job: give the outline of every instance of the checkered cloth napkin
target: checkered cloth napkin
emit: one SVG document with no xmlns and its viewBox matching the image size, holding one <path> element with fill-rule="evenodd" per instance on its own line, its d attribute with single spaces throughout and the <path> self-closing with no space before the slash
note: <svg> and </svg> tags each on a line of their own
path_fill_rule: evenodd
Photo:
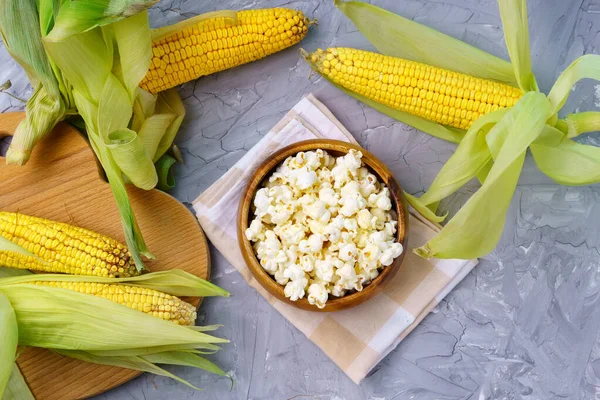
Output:
<svg viewBox="0 0 600 400">
<path fill-rule="evenodd" d="M 194 201 L 194 208 L 201 225 L 211 242 L 241 274 L 249 284 L 268 300 L 270 304 L 327 354 L 355 383 L 359 383 L 379 361 L 395 348 L 438 303 L 477 264 L 477 260 L 424 260 L 413 254 L 412 249 L 422 245 L 436 234 L 438 228 L 422 218 L 415 212 L 411 212 L 410 217 L 407 254 L 399 271 L 379 295 L 359 306 L 342 311 L 326 313 L 306 311 L 295 308 L 271 296 L 253 277 L 243 259 L 237 240 L 237 217 L 238 205 L 243 191 L 252 173 L 267 156 L 279 149 L 295 142 L 316 138 L 327 138 L 357 143 L 352 136 L 321 102 L 309 95 L 298 103 L 274 128 L 221 178 Z"/>
</svg>

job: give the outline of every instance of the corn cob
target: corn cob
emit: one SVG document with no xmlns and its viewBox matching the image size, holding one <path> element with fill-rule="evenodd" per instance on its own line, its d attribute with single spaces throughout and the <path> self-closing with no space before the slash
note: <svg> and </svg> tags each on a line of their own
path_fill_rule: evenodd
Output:
<svg viewBox="0 0 600 400">
<path fill-rule="evenodd" d="M 112 284 L 88 282 L 52 281 L 37 281 L 31 283 L 37 285 L 48 286 L 65 289 L 77 292 L 101 297 L 126 306 L 130 308 L 164 320 L 171 321 L 180 325 L 194 325 L 197 315 L 196 307 L 174 296 L 150 289 L 120 284 Z"/>
<path fill-rule="evenodd" d="M 524 94 L 519 88 L 415 62 L 371 52 L 349 48 L 330 48 L 324 51 L 320 49 L 313 53 L 307 55 L 320 73 L 337 84 L 349 90 L 394 109 L 406 112 L 441 124 L 467 130 L 475 120 L 482 115 L 501 108 L 513 106 Z"/>
<path fill-rule="evenodd" d="M 201 20 L 197 23 L 167 37 L 153 43 L 153 58 L 149 71 L 140 84 L 143 89 L 152 93 L 156 93 L 200 77 L 257 60 L 296 44 L 306 36 L 309 22 L 302 12 L 283 8 L 237 11 L 237 19 L 233 21 L 225 17 L 217 17 Z"/>
<path fill-rule="evenodd" d="M 0 236 L 20 246 L 36 256 L 29 256 L 19 253 L 0 250 L 0 266 L 46 272 L 109 277 L 127 277 L 140 275 L 126 246 L 111 238 L 82 228 L 62 223 L 16 213 L 0 212 Z"/>
</svg>

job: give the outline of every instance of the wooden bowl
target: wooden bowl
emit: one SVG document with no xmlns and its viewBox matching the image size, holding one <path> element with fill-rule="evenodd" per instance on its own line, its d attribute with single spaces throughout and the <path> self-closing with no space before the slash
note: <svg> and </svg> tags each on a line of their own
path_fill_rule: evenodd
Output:
<svg viewBox="0 0 600 400">
<path fill-rule="evenodd" d="M 400 267 L 406 252 L 408 225 L 408 214 L 406 200 L 401 187 L 387 167 L 371 153 L 356 145 L 342 141 L 322 139 L 314 139 L 300 142 L 290 145 L 276 152 L 266 159 L 257 169 L 252 176 L 244 192 L 240 202 L 238 217 L 238 237 L 242 254 L 250 270 L 257 281 L 273 296 L 293 306 L 304 310 L 326 312 L 336 311 L 356 306 L 375 296 L 396 273 Z M 263 269 L 253 250 L 251 242 L 245 237 L 245 232 L 254 216 L 252 208 L 253 199 L 257 190 L 262 187 L 263 182 L 286 158 L 299 152 L 313 151 L 321 148 L 336 158 L 345 155 L 352 149 L 362 152 L 363 156 L 362 161 L 389 189 L 392 200 L 392 207 L 398 214 L 398 225 L 396 240 L 404 246 L 405 250 L 391 265 L 383 268 L 377 278 L 359 292 L 354 292 L 342 297 L 329 296 L 326 306 L 322 309 L 310 304 L 306 297 L 293 302 L 284 295 L 284 287 L 278 284 L 271 275 Z"/>
</svg>

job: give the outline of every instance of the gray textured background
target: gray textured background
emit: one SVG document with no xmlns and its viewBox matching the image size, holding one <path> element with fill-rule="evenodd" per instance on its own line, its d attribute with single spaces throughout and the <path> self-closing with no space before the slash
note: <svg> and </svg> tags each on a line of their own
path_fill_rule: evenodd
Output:
<svg viewBox="0 0 600 400">
<path fill-rule="evenodd" d="M 220 334 L 233 342 L 212 358 L 236 379 L 231 391 L 229 381 L 187 368 L 172 369 L 206 391 L 198 393 L 166 378 L 145 375 L 97 399 L 319 399 L 323 400 L 360 399 L 600 399 L 600 226 L 600 191 L 598 186 L 570 188 L 554 185 L 528 160 L 508 215 L 503 238 L 497 249 L 487 256 L 414 332 L 357 387 L 327 357 L 267 304 L 217 252 L 213 250 L 214 281 L 234 294 L 230 299 L 206 299 L 200 311 L 199 323 L 223 324 Z M 310 70 L 298 56 L 297 46 L 261 61 L 184 85 L 181 90 L 188 114 L 177 141 L 187 164 L 177 167 L 178 186 L 173 195 L 188 204 L 241 157 L 304 95 L 311 92 L 324 102 L 362 144 L 386 162 L 409 192 L 420 193 L 427 187 L 455 147 L 396 122 L 342 94 L 321 79 L 309 78 Z M 561 70 L 582 53 L 600 53 L 600 0 L 530 0 L 529 7 L 533 67 L 542 90 L 547 91 Z M 448 33 L 501 57 L 506 57 L 496 0 L 372 0 L 376 4 Z M 303 10 L 310 17 L 319 19 L 319 27 L 313 28 L 301 46 L 309 50 L 330 46 L 371 47 L 351 23 L 333 7 L 333 1 L 233 0 L 214 2 L 195 0 L 162 0 L 150 13 L 155 27 L 215 9 L 284 6 Z M 600 108 L 600 83 L 582 81 L 566 105 L 567 112 Z M 24 74 L 5 52 L 0 48 L 0 82 L 10 78 L 14 85 L 10 92 L 26 98 L 31 94 Z M 478 186 L 473 182 L 443 204 L 443 208 L 454 212 Z M 23 109 L 19 102 L 0 94 L 0 112 Z M 600 144 L 595 134 L 581 140 Z"/>
</svg>

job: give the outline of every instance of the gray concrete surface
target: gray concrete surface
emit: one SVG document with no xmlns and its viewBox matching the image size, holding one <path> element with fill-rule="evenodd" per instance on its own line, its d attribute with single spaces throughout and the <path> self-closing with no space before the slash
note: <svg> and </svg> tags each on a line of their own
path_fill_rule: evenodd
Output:
<svg viewBox="0 0 600 400">
<path fill-rule="evenodd" d="M 505 230 L 499 246 L 444 300 L 430 316 L 357 387 L 327 357 L 268 305 L 217 252 L 213 250 L 214 281 L 234 294 L 230 299 L 206 299 L 200 311 L 199 324 L 223 324 L 220 334 L 232 340 L 223 352 L 210 357 L 233 376 L 236 385 L 231 390 L 229 381 L 187 368 L 172 369 L 206 391 L 196 392 L 166 378 L 143 376 L 97 399 L 318 399 L 322 400 L 467 399 L 600 399 L 600 186 L 567 188 L 555 185 L 542 175 L 529 157 L 507 218 Z M 172 192 L 181 202 L 189 203 L 220 176 L 263 136 L 283 114 L 310 91 L 323 101 L 362 144 L 386 162 L 407 190 L 419 194 L 427 187 L 455 147 L 396 122 L 340 93 L 321 79 L 309 78 L 310 70 L 298 56 L 297 47 L 261 61 L 181 86 L 188 114 L 177 140 L 187 163 L 177 167 L 178 187 Z M 547 91 L 557 76 L 572 60 L 585 53 L 600 53 L 600 0 L 529 0 L 533 66 L 542 90 Z M 372 2 L 436 28 L 500 56 L 506 57 L 496 0 L 373 0 Z M 309 50 L 333 45 L 371 48 L 355 27 L 333 8 L 333 1 L 231 0 L 216 2 L 193 0 L 163 0 L 150 11 L 154 27 L 215 9 L 284 6 L 300 9 L 319 20 L 319 26 L 313 29 L 301 46 Z M 600 84 L 586 80 L 578 84 L 566 107 L 567 112 L 600 108 Z M 14 85 L 12 93 L 25 97 L 31 94 L 24 74 L 2 49 L 0 53 L 0 81 L 10 78 Z M 473 182 L 443 204 L 442 208 L 454 212 L 478 186 Z M 7 96 L 0 96 L 0 111 L 19 110 L 23 106 Z M 581 140 L 600 145 L 599 136 L 591 135 Z"/>
</svg>

